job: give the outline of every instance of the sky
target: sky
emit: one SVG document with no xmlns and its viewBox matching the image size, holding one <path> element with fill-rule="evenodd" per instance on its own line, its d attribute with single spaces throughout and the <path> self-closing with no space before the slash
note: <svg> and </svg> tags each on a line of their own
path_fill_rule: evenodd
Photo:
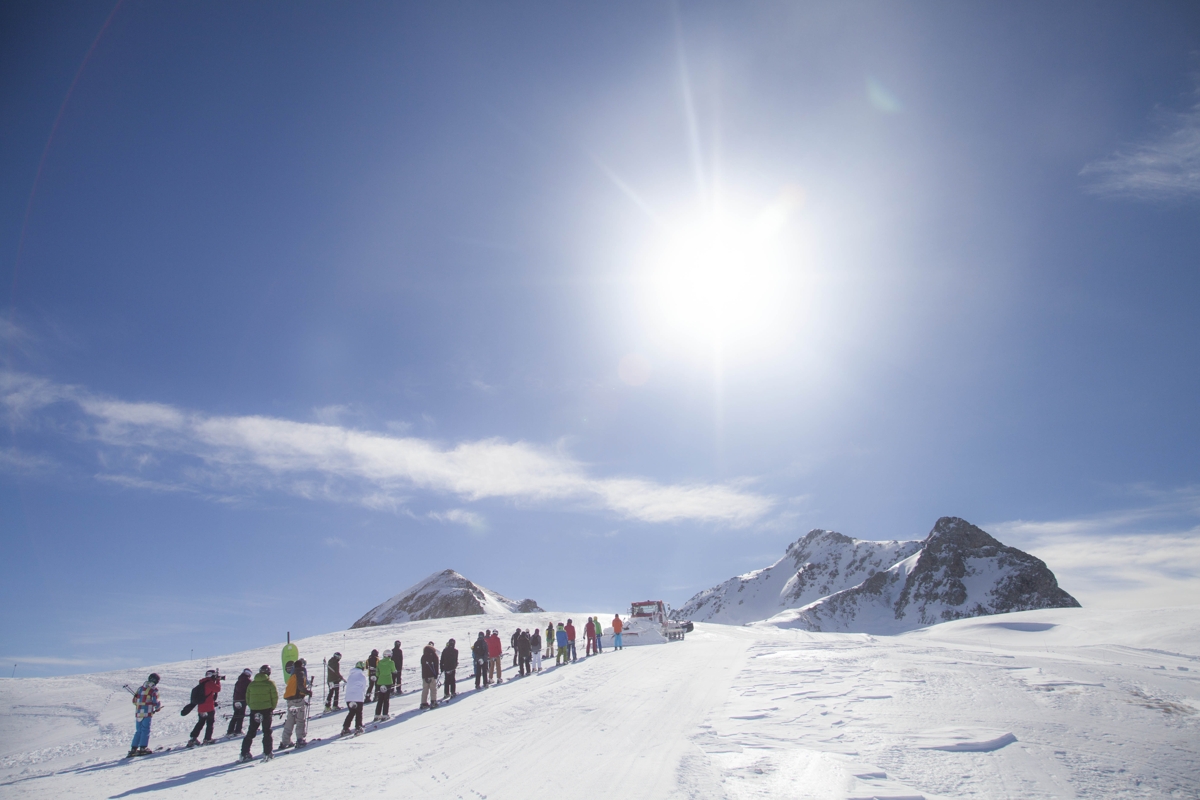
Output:
<svg viewBox="0 0 1200 800">
<path fill-rule="evenodd" d="M 1156 607 L 1200 603 L 1200 10 L 1194 3 L 328 3 L 122 2 L 3 3 L 0 24 L 0 666 L 26 676 L 111 669 L 215 654 L 345 628 L 375 604 L 448 567 L 493 590 L 549 608 L 626 608 L 631 601 L 659 597 L 675 605 L 732 575 L 768 565 L 812 527 L 869 539 L 922 539 L 941 515 L 961 516 L 1043 559 L 1087 607 Z"/>
</svg>

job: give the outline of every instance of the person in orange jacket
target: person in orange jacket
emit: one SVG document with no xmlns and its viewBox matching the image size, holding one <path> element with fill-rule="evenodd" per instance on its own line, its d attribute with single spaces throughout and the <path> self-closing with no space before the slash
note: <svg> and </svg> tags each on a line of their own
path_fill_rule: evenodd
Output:
<svg viewBox="0 0 1200 800">
<path fill-rule="evenodd" d="M 622 636 L 623 624 L 618 614 L 614 616 L 612 625 L 614 633 L 614 649 L 619 650 L 623 649 Z"/>
</svg>

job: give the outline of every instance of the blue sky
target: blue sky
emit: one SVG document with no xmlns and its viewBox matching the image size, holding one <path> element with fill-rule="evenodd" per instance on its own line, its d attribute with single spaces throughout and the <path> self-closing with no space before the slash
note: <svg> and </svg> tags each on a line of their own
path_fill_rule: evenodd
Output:
<svg viewBox="0 0 1200 800">
<path fill-rule="evenodd" d="M 26 675 L 89 670 L 199 656 L 345 627 L 370 606 L 448 566 L 493 589 L 552 607 L 620 607 L 649 596 L 679 604 L 696 591 L 779 557 L 788 542 L 817 526 L 864 538 L 923 538 L 939 515 L 960 515 L 1043 557 L 1086 605 L 1193 604 L 1200 595 L 1200 59 L 1200 11 L 1193 4 L 663 3 L 558 4 L 124 3 L 7 3 L 0 13 L 0 244 L 3 292 L 0 463 L 0 657 Z"/>
</svg>

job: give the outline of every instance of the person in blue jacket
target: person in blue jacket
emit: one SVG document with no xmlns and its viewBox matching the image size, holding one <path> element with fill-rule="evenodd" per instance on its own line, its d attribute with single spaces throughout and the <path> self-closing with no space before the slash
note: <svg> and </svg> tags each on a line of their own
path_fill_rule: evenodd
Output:
<svg viewBox="0 0 1200 800">
<path fill-rule="evenodd" d="M 556 666 L 569 661 L 568 646 L 568 637 L 566 632 L 562 623 L 559 623 L 555 634 L 557 646 Z"/>
</svg>

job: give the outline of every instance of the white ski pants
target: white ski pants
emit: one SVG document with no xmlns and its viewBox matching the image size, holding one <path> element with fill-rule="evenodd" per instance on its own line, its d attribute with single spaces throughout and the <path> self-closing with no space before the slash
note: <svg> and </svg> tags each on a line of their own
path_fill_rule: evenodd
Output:
<svg viewBox="0 0 1200 800">
<path fill-rule="evenodd" d="M 282 744 L 286 745 L 293 742 L 292 735 L 295 728 L 296 740 L 304 740 L 306 735 L 306 704 L 304 698 L 293 698 L 287 700 L 287 704 L 283 729 Z"/>
</svg>

